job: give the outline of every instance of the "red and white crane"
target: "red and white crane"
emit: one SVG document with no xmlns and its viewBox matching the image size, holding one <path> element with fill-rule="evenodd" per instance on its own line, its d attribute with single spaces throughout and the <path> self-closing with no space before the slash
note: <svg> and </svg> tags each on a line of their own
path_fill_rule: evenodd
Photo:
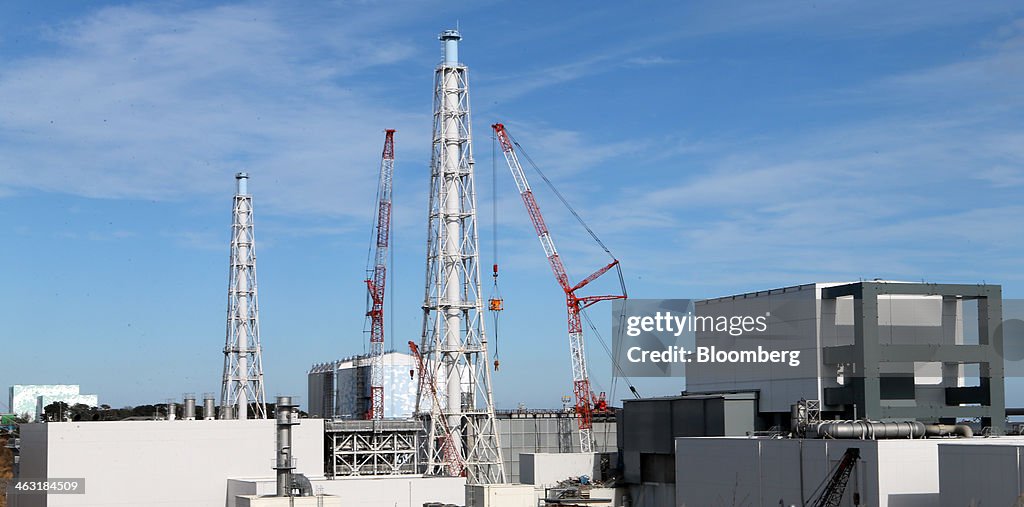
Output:
<svg viewBox="0 0 1024 507">
<path fill-rule="evenodd" d="M 465 476 L 466 464 L 454 440 L 452 429 L 448 426 L 447 419 L 439 418 L 438 423 L 442 431 L 437 434 L 436 448 L 440 449 L 442 459 L 447 475 L 451 477 Z M 419 374 L 418 382 L 429 387 L 432 396 L 431 402 L 440 406 L 442 402 L 439 396 L 435 378 L 425 363 L 418 346 L 413 341 L 409 341 L 408 345 L 412 354 L 416 360 L 416 364 Z"/>
<path fill-rule="evenodd" d="M 383 355 L 384 351 L 384 304 L 388 250 L 389 246 L 392 204 L 392 181 L 394 166 L 394 129 L 386 129 L 381 162 L 378 191 L 378 206 L 375 226 L 376 240 L 372 268 L 368 268 L 369 276 L 365 281 L 368 289 L 367 312 L 370 330 L 370 405 L 366 413 L 366 419 L 379 419 L 384 417 Z"/>
<path fill-rule="evenodd" d="M 576 292 L 619 265 L 617 258 L 573 286 L 569 280 L 567 272 L 546 224 L 518 158 L 512 140 L 502 123 L 492 125 L 525 206 L 558 284 L 565 293 L 568 321 L 569 346 L 572 366 L 574 396 L 582 452 L 593 452 L 592 423 L 593 413 L 608 410 L 604 392 L 596 397 L 591 389 L 586 358 L 581 314 L 582 310 L 600 301 L 626 298 L 625 292 L 619 295 L 577 296 Z"/>
</svg>

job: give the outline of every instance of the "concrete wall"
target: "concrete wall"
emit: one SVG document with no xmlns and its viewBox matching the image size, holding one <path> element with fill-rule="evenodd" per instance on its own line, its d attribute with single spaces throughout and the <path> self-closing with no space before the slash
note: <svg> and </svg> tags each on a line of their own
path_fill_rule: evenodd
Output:
<svg viewBox="0 0 1024 507">
<path fill-rule="evenodd" d="M 831 473 L 848 447 L 857 447 L 862 455 L 849 481 L 842 505 L 852 505 L 852 495 L 856 490 L 860 494 L 863 505 L 881 507 L 931 507 L 939 504 L 938 446 L 944 439 L 865 441 L 849 440 L 756 439 L 743 438 L 678 438 L 676 442 L 676 505 L 698 506 L 723 504 L 774 507 L 781 505 L 801 505 L 816 499 L 815 490 Z"/>
<path fill-rule="evenodd" d="M 317 479 L 310 480 L 315 493 L 321 487 L 323 493 L 341 498 L 345 505 L 358 505 L 362 507 L 420 507 L 427 502 L 441 502 L 447 504 L 463 505 L 465 500 L 465 478 L 427 478 L 416 476 L 411 477 L 359 478 L 352 477 L 329 480 Z M 230 497 L 237 495 L 269 495 L 275 492 L 275 483 L 273 479 L 238 479 L 229 481 L 228 488 Z M 237 504 L 229 503 L 229 507 Z"/>
<path fill-rule="evenodd" d="M 942 507 L 983 506 L 1016 506 L 1024 494 L 1024 469 L 1021 465 L 1023 445 L 940 445 L 938 450 L 939 460 L 939 469 Z"/>
<path fill-rule="evenodd" d="M 194 421 L 141 421 L 22 424 L 22 477 L 85 478 L 86 493 L 82 495 L 52 495 L 48 497 L 27 497 L 16 507 L 55 506 L 135 506 L 139 505 L 223 507 L 227 499 L 226 483 L 227 477 L 271 477 L 275 451 L 274 420 L 198 420 Z M 293 427 L 293 455 L 296 459 L 297 472 L 322 478 L 324 445 L 323 421 L 316 419 L 303 419 L 299 425 Z"/>
<path fill-rule="evenodd" d="M 585 475 L 595 480 L 600 477 L 600 454 L 592 453 L 522 453 L 520 457 L 520 481 L 524 484 L 530 484 L 541 487 L 549 487 L 571 477 L 577 477 Z"/>
<path fill-rule="evenodd" d="M 520 454 L 525 453 L 553 453 L 580 452 L 578 422 L 574 415 L 562 413 L 525 414 L 520 417 L 512 417 L 508 414 L 499 414 L 497 421 L 500 441 L 502 448 L 506 476 L 510 482 L 520 482 Z M 592 434 L 596 442 L 594 450 L 600 452 L 613 452 L 617 450 L 617 430 L 615 421 L 594 421 Z"/>
<path fill-rule="evenodd" d="M 483 485 L 467 485 L 465 489 L 465 507 L 535 507 L 538 503 L 538 497 L 533 487 L 529 485 L 517 484 L 487 484 Z"/>
</svg>

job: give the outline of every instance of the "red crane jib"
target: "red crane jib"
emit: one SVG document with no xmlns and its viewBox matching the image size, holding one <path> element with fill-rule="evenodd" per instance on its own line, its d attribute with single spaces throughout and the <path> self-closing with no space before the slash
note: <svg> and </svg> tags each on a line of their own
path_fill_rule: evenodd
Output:
<svg viewBox="0 0 1024 507">
<path fill-rule="evenodd" d="M 371 368 L 370 405 L 366 414 L 367 419 L 381 418 L 384 414 L 384 387 L 373 380 L 381 372 L 373 372 L 374 368 L 380 368 L 379 360 L 383 353 L 384 335 L 384 303 L 387 267 L 387 252 L 389 245 L 392 205 L 391 191 L 394 156 L 394 129 L 386 129 L 382 155 L 378 193 L 379 197 L 375 228 L 376 232 L 376 247 L 371 277 L 365 281 L 370 298 L 366 315 L 370 320 L 370 346 Z"/>
<path fill-rule="evenodd" d="M 546 251 L 549 263 L 557 282 L 566 294 L 566 301 L 568 329 L 570 336 L 582 336 L 582 325 L 580 311 L 598 302 L 626 298 L 624 294 L 618 295 L 577 296 L 576 292 L 600 277 L 620 263 L 616 259 L 574 285 L 570 285 L 566 269 L 550 238 L 550 233 L 533 193 L 526 181 L 526 177 L 515 156 L 514 145 L 503 124 L 497 122 L 492 127 L 505 155 L 510 168 L 520 187 L 520 193 L 532 224 Z M 605 413 L 609 410 L 604 392 L 597 396 L 592 392 L 589 380 L 589 375 L 584 365 L 581 379 L 574 379 L 573 391 L 576 403 L 575 409 L 579 417 L 578 425 L 580 429 L 591 429 L 593 413 Z M 573 356 L 573 361 L 582 360 Z"/>
</svg>

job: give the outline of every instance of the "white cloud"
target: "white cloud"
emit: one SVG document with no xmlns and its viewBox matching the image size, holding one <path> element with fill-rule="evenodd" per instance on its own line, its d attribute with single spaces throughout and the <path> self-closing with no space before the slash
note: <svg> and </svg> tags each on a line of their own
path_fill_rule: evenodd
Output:
<svg viewBox="0 0 1024 507">
<path fill-rule="evenodd" d="M 94 197 L 172 199 L 230 193 L 233 172 L 244 168 L 252 174 L 252 187 L 263 209 L 279 213 L 362 214 L 374 183 L 382 128 L 399 127 L 405 143 L 428 143 L 428 114 L 406 112 L 367 94 L 363 74 L 376 65 L 385 65 L 408 58 L 413 50 L 399 42 L 375 40 L 371 22 L 346 31 L 314 24 L 303 31 L 289 24 L 286 14 L 264 6 L 235 5 L 167 13 L 155 7 L 119 7 L 103 9 L 78 22 L 54 27 L 47 35 L 59 48 L 50 54 L 11 61 L 0 73 L 0 148 L 6 153 L 0 164 L 0 185 L 10 188 L 35 189 Z"/>
<path fill-rule="evenodd" d="M 678 64 L 682 60 L 661 56 L 637 56 L 626 59 L 626 64 L 639 67 L 661 66 Z"/>
</svg>

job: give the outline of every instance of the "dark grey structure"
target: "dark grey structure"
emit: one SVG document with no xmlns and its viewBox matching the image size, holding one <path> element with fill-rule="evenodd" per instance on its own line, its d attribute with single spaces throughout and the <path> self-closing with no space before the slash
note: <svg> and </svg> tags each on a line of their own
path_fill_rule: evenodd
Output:
<svg viewBox="0 0 1024 507">
<path fill-rule="evenodd" d="M 842 367 L 848 373 L 844 386 L 824 388 L 823 409 L 843 407 L 844 416 L 881 420 L 912 420 L 953 423 L 958 418 L 980 418 L 982 427 L 991 427 L 993 433 L 1002 433 L 1005 415 L 1004 369 L 1002 351 L 1002 312 L 1001 287 L 997 285 L 970 285 L 875 282 L 859 282 L 821 288 L 821 312 L 823 325 L 840 298 L 853 298 L 853 339 L 851 344 L 831 345 L 822 340 L 822 363 L 826 366 Z M 919 296 L 941 297 L 942 321 L 940 326 L 911 328 L 891 317 L 887 327 L 902 327 L 903 340 L 888 339 L 879 322 L 879 297 L 892 297 Z M 962 378 L 962 365 L 976 365 L 979 381 L 977 386 L 965 387 L 954 385 L 942 385 L 940 401 L 923 399 L 922 389 L 916 386 L 913 365 L 922 363 L 942 364 L 944 378 Z M 965 335 L 973 335 L 970 329 L 958 329 L 970 325 L 970 319 L 965 318 L 964 304 L 970 302 L 976 307 L 977 336 L 964 340 Z"/>
<path fill-rule="evenodd" d="M 748 436 L 758 429 L 757 397 L 755 392 L 730 393 L 696 394 L 684 393 L 679 396 L 641 399 L 624 401 L 620 417 L 618 441 L 624 482 L 628 484 L 649 484 L 675 483 L 675 437 L 727 436 Z"/>
</svg>

